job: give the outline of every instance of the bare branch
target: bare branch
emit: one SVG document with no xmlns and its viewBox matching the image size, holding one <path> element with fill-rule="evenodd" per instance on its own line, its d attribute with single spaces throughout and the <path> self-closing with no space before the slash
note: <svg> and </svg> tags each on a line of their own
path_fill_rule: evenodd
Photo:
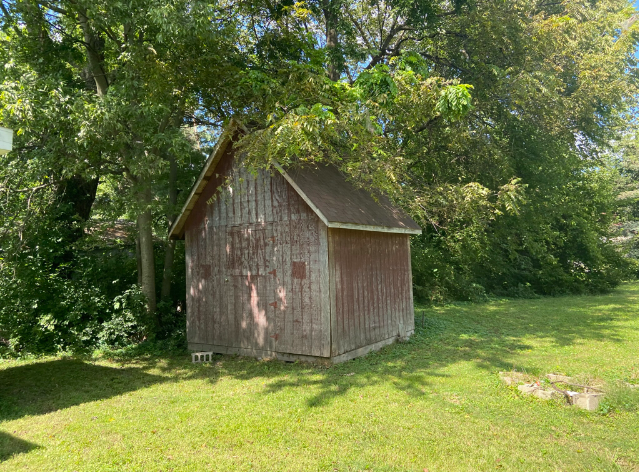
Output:
<svg viewBox="0 0 639 472">
<path fill-rule="evenodd" d="M 12 189 L 9 187 L 0 187 L 0 192 L 7 191 L 7 192 L 20 193 L 34 192 L 41 189 L 57 184 L 59 182 L 55 182 L 53 181 L 48 183 L 39 185 L 34 187 L 19 189 Z"/>
</svg>

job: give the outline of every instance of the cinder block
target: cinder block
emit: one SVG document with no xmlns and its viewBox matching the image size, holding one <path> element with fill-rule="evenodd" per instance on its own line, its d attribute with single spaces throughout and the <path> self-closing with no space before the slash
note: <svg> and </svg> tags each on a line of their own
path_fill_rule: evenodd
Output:
<svg viewBox="0 0 639 472">
<path fill-rule="evenodd" d="M 196 353 L 192 353 L 192 362 L 195 363 L 212 362 L 213 354 L 213 352 L 198 352 Z"/>
<path fill-rule="evenodd" d="M 589 411 L 594 411 L 598 408 L 601 398 L 604 394 L 592 393 L 579 393 L 572 396 L 572 400 L 573 404 L 580 408 L 585 409 Z"/>
</svg>

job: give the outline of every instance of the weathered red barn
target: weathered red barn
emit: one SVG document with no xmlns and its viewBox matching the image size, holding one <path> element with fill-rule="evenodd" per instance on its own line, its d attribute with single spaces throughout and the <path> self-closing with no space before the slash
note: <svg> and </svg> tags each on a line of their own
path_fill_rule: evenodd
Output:
<svg viewBox="0 0 639 472">
<path fill-rule="evenodd" d="M 413 220 L 382 196 L 375 199 L 366 191 L 353 187 L 335 167 L 306 168 L 290 171 L 261 171 L 256 175 L 247 172 L 232 145 L 233 130 L 226 132 L 207 161 L 179 217 L 170 230 L 170 238 L 185 239 L 187 274 L 187 334 L 189 349 L 293 360 L 315 360 L 323 358 L 338 362 L 356 357 L 413 334 L 414 318 L 409 236 L 422 231 Z"/>
</svg>

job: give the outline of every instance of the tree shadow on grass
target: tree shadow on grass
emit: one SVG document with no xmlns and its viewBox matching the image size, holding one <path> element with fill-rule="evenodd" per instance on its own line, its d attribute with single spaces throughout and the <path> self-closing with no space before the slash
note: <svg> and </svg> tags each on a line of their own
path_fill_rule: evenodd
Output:
<svg viewBox="0 0 639 472">
<path fill-rule="evenodd" d="M 36 444 L 29 442 L 13 436 L 7 433 L 0 431 L 0 463 L 9 459 L 16 454 L 26 453 L 32 450 L 41 447 Z"/>
<path fill-rule="evenodd" d="M 448 375 L 442 372 L 447 366 L 461 362 L 473 362 L 480 369 L 490 372 L 513 369 L 515 362 L 521 362 L 520 354 L 537 347 L 539 343 L 561 347 L 587 342 L 624 343 L 623 327 L 617 322 L 635 315 L 633 297 L 622 298 L 618 296 L 549 298 L 533 301 L 513 300 L 480 304 L 463 304 L 437 309 L 427 309 L 422 318 L 422 308 L 416 311 L 416 332 L 409 342 L 395 344 L 361 358 L 327 368 L 243 360 L 224 360 L 226 374 L 241 380 L 249 380 L 258 376 L 268 381 L 263 393 L 271 394 L 290 388 L 311 392 L 305 401 L 309 407 L 321 407 L 353 390 L 384 383 L 388 384 L 412 397 L 419 397 L 427 394 L 433 379 Z"/>
<path fill-rule="evenodd" d="M 266 362 L 231 356 L 215 356 L 213 364 L 190 364 L 190 356 L 164 356 L 152 355 L 136 358 L 111 359 L 124 364 L 122 368 L 100 366 L 78 360 L 55 360 L 0 369 L 0 422 L 31 415 L 43 414 L 88 402 L 112 397 L 159 383 L 201 379 L 215 386 L 222 376 L 244 381 L 259 379 L 265 384 L 260 393 L 273 394 L 288 389 L 298 390 L 309 408 L 321 407 L 350 392 L 384 383 L 412 398 L 427 394 L 434 380 L 449 375 L 443 370 L 448 366 L 461 362 L 471 362 L 487 372 L 512 369 L 514 360 L 521 359 L 520 354 L 535 347 L 538 340 L 557 346 L 596 341 L 619 343 L 624 341 L 623 327 L 618 321 L 634 316 L 636 301 L 630 295 L 597 297 L 577 297 L 460 305 L 416 311 L 416 333 L 409 342 L 392 345 L 364 357 L 329 367 L 296 363 Z"/>
<path fill-rule="evenodd" d="M 166 381 L 166 377 L 146 373 L 139 368 L 119 368 L 96 365 L 73 359 L 62 359 L 15 366 L 0 370 L 0 422 L 12 420 L 29 415 L 40 415 L 93 401 L 109 398 Z"/>
</svg>

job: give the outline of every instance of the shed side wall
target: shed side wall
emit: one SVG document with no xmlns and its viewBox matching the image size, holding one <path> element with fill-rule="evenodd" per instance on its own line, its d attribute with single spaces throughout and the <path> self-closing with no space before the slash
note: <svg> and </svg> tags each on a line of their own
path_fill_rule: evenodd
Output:
<svg viewBox="0 0 639 472">
<path fill-rule="evenodd" d="M 333 309 L 332 344 L 332 356 L 339 355 L 398 336 L 409 336 L 414 330 L 414 311 L 413 307 L 409 236 L 404 234 L 385 233 L 329 228 L 329 261 Z"/>
<path fill-rule="evenodd" d="M 231 146 L 217 166 L 218 172 L 207 185 L 187 221 L 185 234 L 187 266 L 187 337 L 190 345 L 224 347 L 294 354 L 323 357 L 330 356 L 330 303 L 326 262 L 327 244 L 326 227 L 279 173 L 259 172 L 256 177 L 245 171 L 233 155 Z M 230 190 L 217 191 L 230 176 Z"/>
</svg>

